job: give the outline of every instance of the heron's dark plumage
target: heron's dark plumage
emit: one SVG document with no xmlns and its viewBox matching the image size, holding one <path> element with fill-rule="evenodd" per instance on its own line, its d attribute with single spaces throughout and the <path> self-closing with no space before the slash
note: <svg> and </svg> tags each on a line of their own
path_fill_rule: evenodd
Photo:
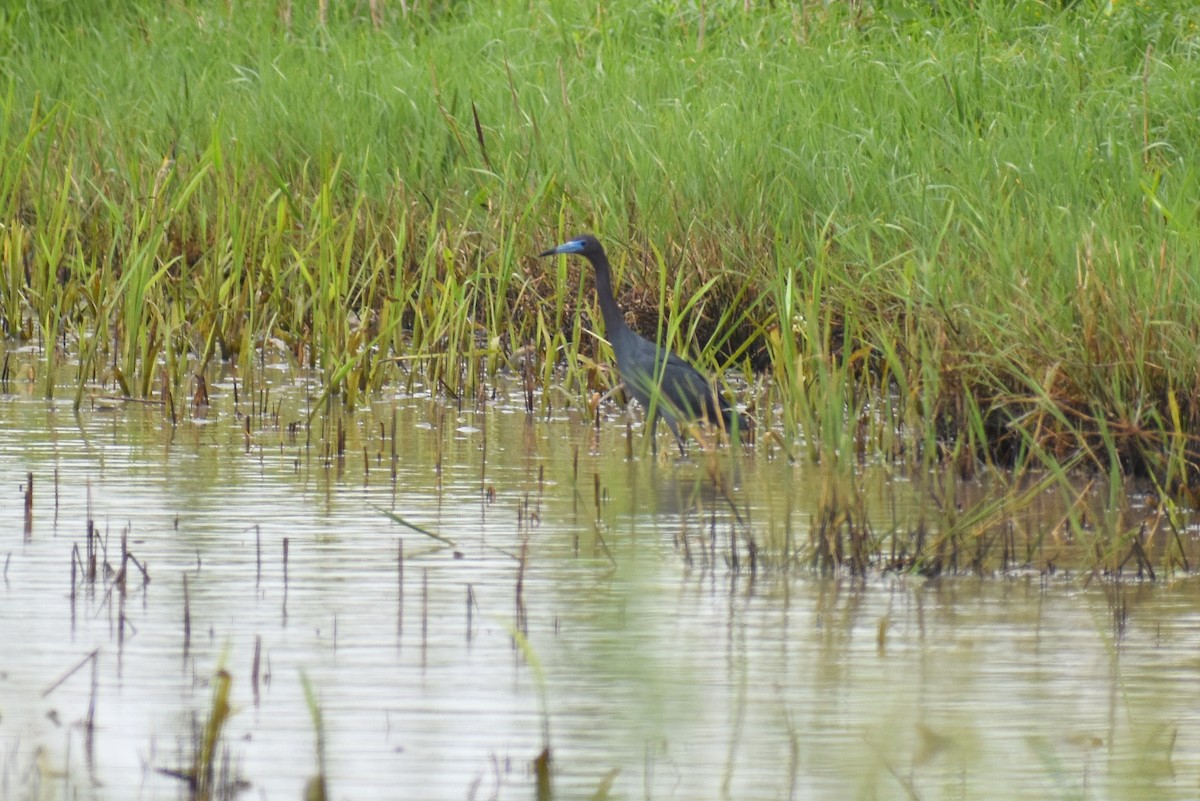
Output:
<svg viewBox="0 0 1200 801">
<path fill-rule="evenodd" d="M 720 421 L 728 431 L 747 431 L 749 423 L 730 406 L 728 402 L 701 373 L 673 352 L 658 346 L 633 331 L 628 325 L 614 298 L 609 261 L 599 241 L 593 235 L 581 235 L 539 255 L 576 254 L 586 257 L 594 267 L 596 291 L 608 338 L 616 358 L 618 371 L 628 391 L 645 407 L 651 411 L 650 430 L 652 436 L 659 415 L 664 419 L 675 436 L 682 452 L 684 444 L 676 421 L 704 419 L 713 423 Z"/>
</svg>

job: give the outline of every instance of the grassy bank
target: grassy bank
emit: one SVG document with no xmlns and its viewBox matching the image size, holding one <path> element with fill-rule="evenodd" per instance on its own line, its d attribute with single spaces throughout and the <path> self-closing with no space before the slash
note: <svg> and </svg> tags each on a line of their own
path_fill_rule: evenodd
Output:
<svg viewBox="0 0 1200 801">
<path fill-rule="evenodd" d="M 568 233 L 593 229 L 611 246 L 625 305 L 647 336 L 657 329 L 708 369 L 766 371 L 771 381 L 755 412 L 823 460 L 878 453 L 893 459 L 1085 464 L 1147 472 L 1174 489 L 1197 481 L 1200 192 L 1200 14 L 1185 2 L 971 3 L 784 6 L 746 9 L 742 2 L 581 4 L 546 2 L 388 4 L 380 21 L 352 4 L 336 4 L 322 25 L 316 2 L 293 5 L 290 15 L 222 2 L 129 2 L 103 12 L 50 3 L 0 12 L 5 85 L 0 88 L 0 305 L 9 338 L 42 339 L 50 377 L 62 352 L 78 358 L 80 395 L 95 381 L 177 403 L 206 364 L 229 358 L 251 375 L 258 361 L 285 358 L 320 369 L 331 393 L 354 405 L 359 394 L 413 380 L 471 393 L 496 369 L 515 368 L 534 386 L 561 382 L 573 403 L 609 380 L 589 365 L 606 355 L 585 332 L 598 317 L 578 264 L 530 257 Z"/>
</svg>

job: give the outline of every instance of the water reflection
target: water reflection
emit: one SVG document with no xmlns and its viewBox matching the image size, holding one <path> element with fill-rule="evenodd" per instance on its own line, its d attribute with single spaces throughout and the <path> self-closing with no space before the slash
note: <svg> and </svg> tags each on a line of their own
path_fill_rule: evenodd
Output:
<svg viewBox="0 0 1200 801">
<path fill-rule="evenodd" d="M 728 492 L 716 491 L 705 459 L 625 459 L 624 427 L 609 420 L 598 435 L 584 419 L 529 420 L 516 403 L 460 409 L 422 398 L 383 402 L 355 414 L 319 416 L 313 434 L 290 424 L 306 417 L 303 396 L 279 397 L 276 422 L 233 414 L 228 384 L 215 382 L 208 417 L 171 424 L 155 406 L 121 405 L 82 413 L 26 396 L 0 398 L 0 535 L 5 563 L 0 605 L 1 797 L 170 798 L 184 794 L 179 781 L 157 771 L 190 764 L 192 724 L 208 715 L 211 678 L 221 665 L 231 673 L 234 708 L 224 741 L 253 798 L 297 798 L 317 768 L 316 735 L 299 676 L 312 681 L 324 720 L 328 781 L 333 797 L 529 798 L 535 785 L 531 766 L 548 728 L 557 796 L 645 798 L 1190 798 L 1200 780 L 1200 711 L 1194 703 L 1200 641 L 1200 594 L 1195 579 L 1119 584 L 1049 577 L 819 579 L 805 572 L 731 569 L 732 544 L 788 535 L 802 542 L 822 480 L 817 470 L 752 453 L 725 467 Z M 86 583 L 88 519 L 94 521 L 97 580 Z M 28 474 L 34 483 L 29 536 L 21 527 Z M 80 725 L 90 714 L 95 724 L 90 752 Z M 95 650 L 95 687 L 89 665 L 69 672 Z"/>
</svg>

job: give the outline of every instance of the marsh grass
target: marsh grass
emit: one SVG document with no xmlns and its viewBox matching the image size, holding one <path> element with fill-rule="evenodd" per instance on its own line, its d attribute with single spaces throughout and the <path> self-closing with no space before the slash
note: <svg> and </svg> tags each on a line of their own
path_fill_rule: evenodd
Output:
<svg viewBox="0 0 1200 801">
<path fill-rule="evenodd" d="M 157 772 L 181 780 L 188 787 L 188 797 L 197 801 L 235 798 L 249 786 L 237 775 L 236 766 L 227 746 L 222 740 L 223 729 L 233 711 L 230 699 L 232 676 L 220 667 L 213 676 L 211 703 L 206 720 L 203 725 L 192 719 L 191 766 L 183 769 L 159 768 Z"/>
<path fill-rule="evenodd" d="M 1190 3 L 1032 2 L 817 4 L 758 9 L 740 3 L 430 4 L 373 15 L 347 4 L 318 19 L 316 4 L 253 8 L 214 2 L 153 8 L 130 0 L 104 16 L 70 6 L 29 5 L 0 15 L 8 80 L 0 93 L 0 316 L 9 338 L 41 341 L 46 358 L 37 379 L 50 395 L 63 355 L 78 363 L 76 407 L 101 387 L 132 397 L 182 398 L 215 359 L 234 363 L 248 386 L 262 364 L 281 360 L 321 375 L 321 408 L 416 383 L 461 399 L 505 370 L 523 376 L 541 415 L 614 385 L 586 270 L 530 257 L 565 233 L 593 229 L 610 245 L 622 302 L 634 324 L 718 375 L 766 373 L 767 391 L 747 405 L 806 459 L 835 465 L 881 457 L 915 468 L 1089 470 L 1102 477 L 1151 476 L 1169 511 L 1191 505 L 1200 476 L 1197 252 L 1200 136 L 1195 115 L 1200 15 Z"/>
<path fill-rule="evenodd" d="M 307 781 L 304 795 L 306 801 L 324 801 L 328 798 L 326 759 L 326 743 L 327 739 L 323 713 L 317 696 L 307 675 L 301 670 L 300 679 L 306 703 L 312 722 L 316 738 L 315 750 L 317 773 Z"/>
</svg>

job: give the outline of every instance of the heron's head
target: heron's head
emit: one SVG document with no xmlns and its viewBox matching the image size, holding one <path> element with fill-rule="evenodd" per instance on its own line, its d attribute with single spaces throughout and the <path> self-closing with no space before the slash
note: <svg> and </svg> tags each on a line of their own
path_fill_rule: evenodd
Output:
<svg viewBox="0 0 1200 801">
<path fill-rule="evenodd" d="M 538 254 L 543 257 L 560 254 L 579 254 L 588 258 L 603 253 L 603 249 L 597 239 L 588 233 L 574 238 L 558 246 Z"/>
</svg>

